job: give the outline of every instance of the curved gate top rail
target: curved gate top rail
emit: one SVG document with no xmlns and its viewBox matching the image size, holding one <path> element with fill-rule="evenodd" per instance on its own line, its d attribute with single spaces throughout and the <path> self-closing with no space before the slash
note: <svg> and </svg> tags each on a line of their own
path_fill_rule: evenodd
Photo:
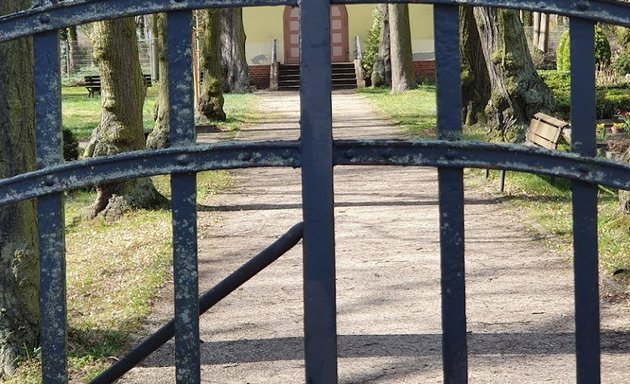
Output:
<svg viewBox="0 0 630 384">
<path fill-rule="evenodd" d="M 303 236 L 305 373 L 308 384 L 329 384 L 337 382 L 337 357 L 333 165 L 353 164 L 402 165 L 432 165 L 438 167 L 444 383 L 466 383 L 468 376 L 466 336 L 463 167 L 477 166 L 565 176 L 572 179 L 577 383 L 599 383 L 600 369 L 597 226 L 597 183 L 623 188 L 630 186 L 630 166 L 595 159 L 595 88 L 594 25 L 600 21 L 630 26 L 630 4 L 618 1 L 556 0 L 460 0 L 408 1 L 419 4 L 434 4 L 434 26 L 437 90 L 438 141 L 412 142 L 374 141 L 332 141 L 332 123 L 329 24 L 330 0 L 84 0 L 37 7 L 26 11 L 0 17 L 0 42 L 33 35 L 34 54 L 36 149 L 39 170 L 0 181 L 0 205 L 38 196 L 38 220 L 40 267 L 40 299 L 42 372 L 44 384 L 68 382 L 63 201 L 61 191 L 91 182 L 110 181 L 162 173 L 171 173 L 174 262 L 176 379 L 178 383 L 200 383 L 198 304 L 195 172 L 205 169 L 270 166 L 300 167 L 302 172 L 302 202 L 304 223 L 293 230 L 280 248 L 285 248 Z M 500 146 L 451 140 L 462 135 L 459 39 L 459 5 L 507 7 L 556 13 L 570 17 L 572 126 L 572 154 L 559 154 L 516 146 Z M 61 91 L 58 29 L 95 20 L 167 11 L 169 77 L 166 81 L 172 111 L 169 118 L 171 149 L 146 151 L 62 165 L 61 138 Z M 299 5 L 301 38 L 300 142 L 253 143 L 205 146 L 195 146 L 191 42 L 192 9 L 211 7 L 259 6 L 266 5 Z M 380 3 L 384 0 L 332 0 L 336 4 Z M 269 256 L 247 267 L 249 275 L 273 258 Z M 212 302 L 228 290 L 224 285 L 220 294 L 213 295 Z"/>
<path fill-rule="evenodd" d="M 281 5 L 298 5 L 299 0 L 178 0 L 170 1 L 148 0 L 123 1 L 117 0 L 79 0 L 51 5 L 48 0 L 42 0 L 45 5 L 21 12 L 0 17 L 0 41 L 4 41 L 79 24 L 117 17 L 181 10 L 189 10 L 213 7 L 239 7 Z M 621 25 L 630 27 L 630 3 L 612 0 L 548 0 L 544 1 L 530 0 L 416 0 L 409 1 L 401 0 L 331 0 L 331 4 L 401 3 L 447 5 L 465 5 L 499 7 L 545 12 L 595 21 Z"/>
</svg>

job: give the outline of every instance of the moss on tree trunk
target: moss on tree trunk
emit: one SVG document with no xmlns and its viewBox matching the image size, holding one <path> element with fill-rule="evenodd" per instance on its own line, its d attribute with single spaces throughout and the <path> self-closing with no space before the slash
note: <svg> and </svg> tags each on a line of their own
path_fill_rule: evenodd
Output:
<svg viewBox="0 0 630 384">
<path fill-rule="evenodd" d="M 482 49 L 490 81 L 491 93 L 485 108 L 485 115 L 489 129 L 489 138 L 493 141 L 505 141 L 510 142 L 521 141 L 530 118 L 539 111 L 549 112 L 553 107 L 553 98 L 551 92 L 537 73 L 533 64 L 528 48 L 523 28 L 517 11 L 512 10 L 477 7 L 474 11 Z"/>
<path fill-rule="evenodd" d="M 102 109 L 100 122 L 93 132 L 89 143 L 83 157 L 93 157 L 113 155 L 145 148 L 142 109 L 146 92 L 139 62 L 135 18 L 125 18 L 95 23 L 91 37 L 95 58 L 99 65 L 102 89 L 101 96 L 101 105 Z M 97 197 L 87 216 L 94 217 L 99 214 L 108 219 L 115 219 L 127 208 L 149 208 L 163 206 L 166 200 L 157 192 L 148 178 L 131 180 L 121 183 L 115 183 L 97 186 Z"/>
<path fill-rule="evenodd" d="M 221 68 L 220 39 L 221 28 L 219 11 L 215 9 L 202 10 L 203 20 L 203 34 L 201 51 L 201 69 L 203 73 L 203 84 L 200 95 L 198 108 L 200 113 L 210 120 L 221 121 L 225 120 L 226 116 L 223 110 L 224 100 Z"/>
<path fill-rule="evenodd" d="M 37 345 L 39 333 L 38 293 L 39 289 L 39 262 L 37 252 L 37 240 L 35 202 L 33 200 L 0 207 L 0 380 L 12 374 L 17 356 L 27 350 L 31 352 Z M 35 158 L 33 74 L 30 70 L 33 66 L 31 39 L 20 39 L 0 44 L 0 178 L 9 177 L 35 169 Z M 0 2 L 0 15 L 30 8 L 31 2 L 27 0 L 15 0 Z"/>
<path fill-rule="evenodd" d="M 460 50 L 462 61 L 461 75 L 462 87 L 462 120 L 464 124 L 468 126 L 479 123 L 486 123 L 485 114 L 484 110 L 490 95 L 490 82 L 487 69 L 475 20 L 472 7 L 466 6 L 460 8 Z"/>
</svg>

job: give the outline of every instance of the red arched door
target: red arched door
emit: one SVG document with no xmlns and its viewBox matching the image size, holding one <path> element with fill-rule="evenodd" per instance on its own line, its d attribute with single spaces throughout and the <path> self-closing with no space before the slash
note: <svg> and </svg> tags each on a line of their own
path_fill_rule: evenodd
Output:
<svg viewBox="0 0 630 384">
<path fill-rule="evenodd" d="M 331 50 L 332 62 L 349 62 L 348 34 L 348 17 L 345 5 L 331 5 L 330 17 L 331 33 Z M 299 35 L 300 31 L 299 20 L 299 8 L 286 6 L 283 19 L 284 27 L 284 58 L 285 64 L 295 64 L 299 63 Z"/>
</svg>

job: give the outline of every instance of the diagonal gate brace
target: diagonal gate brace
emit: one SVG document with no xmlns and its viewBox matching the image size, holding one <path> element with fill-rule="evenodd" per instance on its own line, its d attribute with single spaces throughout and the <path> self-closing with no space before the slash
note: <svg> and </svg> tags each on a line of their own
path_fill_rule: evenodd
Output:
<svg viewBox="0 0 630 384">
<path fill-rule="evenodd" d="M 199 297 L 199 312 L 200 316 L 239 287 L 275 261 L 293 247 L 303 238 L 303 223 L 300 222 L 289 229 L 286 233 L 215 286 Z M 90 384 L 106 384 L 117 380 L 173 337 L 175 332 L 174 319 L 172 319 L 157 331 L 142 342 L 127 354 L 92 380 Z"/>
</svg>

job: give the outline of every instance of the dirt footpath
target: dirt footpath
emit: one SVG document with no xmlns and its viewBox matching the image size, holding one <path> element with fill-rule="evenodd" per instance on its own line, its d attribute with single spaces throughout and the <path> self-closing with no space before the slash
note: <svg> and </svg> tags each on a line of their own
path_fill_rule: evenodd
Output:
<svg viewBox="0 0 630 384">
<path fill-rule="evenodd" d="M 414 167 L 336 167 L 335 171 L 339 383 L 442 383 L 441 356 L 437 173 L 435 169 Z M 567 258 L 544 249 L 521 218 L 507 212 L 497 198 L 485 192 L 466 190 L 466 277 L 470 383 L 575 383 L 572 271 Z M 203 382 L 231 384 L 304 383 L 301 249 L 299 245 L 215 307 L 201 318 L 201 353 Z M 301 220 L 300 169 L 251 169 L 234 171 L 235 186 L 225 194 L 209 198 L 199 208 L 199 246 L 200 288 L 204 292 Z M 630 311 L 624 305 L 603 305 L 602 380 L 606 383 L 630 383 Z M 384 138 L 397 136 L 396 128 L 379 117 L 364 100 L 350 92 L 333 94 L 335 138 Z M 260 109 L 269 121 L 240 131 L 236 140 L 296 139 L 298 135 L 299 105 L 297 93 L 261 94 Z M 174 383 L 172 342 L 127 375 L 121 383 Z M 170 317 L 171 301 L 158 304 L 150 329 Z M 208 134 L 199 141 L 217 140 Z"/>
</svg>

